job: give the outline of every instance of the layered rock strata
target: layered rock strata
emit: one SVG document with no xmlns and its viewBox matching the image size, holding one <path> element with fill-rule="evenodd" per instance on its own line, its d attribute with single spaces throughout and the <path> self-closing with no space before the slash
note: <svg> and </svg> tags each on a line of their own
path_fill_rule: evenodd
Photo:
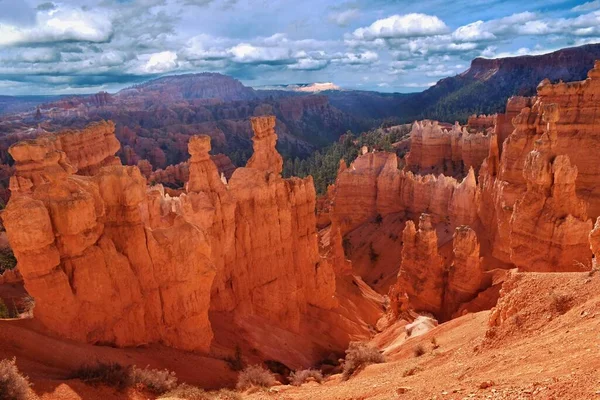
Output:
<svg viewBox="0 0 600 400">
<path fill-rule="evenodd" d="M 492 282 L 485 282 L 483 264 L 480 255 L 480 245 L 476 234 L 468 225 L 456 228 L 453 238 L 453 260 L 444 259 L 438 250 L 438 237 L 430 215 L 421 214 L 418 231 L 412 221 L 407 222 L 403 234 L 402 260 L 396 283 L 390 288 L 390 298 L 393 312 L 399 317 L 410 310 L 428 313 L 441 320 L 447 320 L 458 311 L 461 306 L 476 298 L 478 294 L 490 286 Z"/>
<path fill-rule="evenodd" d="M 253 123 L 257 129 L 256 152 L 246 168 L 237 168 L 227 185 L 210 156 L 210 136 L 194 136 L 189 141 L 189 177 L 185 193 L 172 198 L 158 185 L 148 190 L 144 178 L 137 167 L 115 166 L 102 167 L 93 177 L 76 175 L 65 154 L 46 139 L 16 145 L 10 150 L 17 163 L 14 187 L 18 195 L 12 197 L 2 217 L 27 289 L 36 300 L 35 318 L 52 332 L 75 340 L 126 346 L 157 342 L 185 350 L 208 351 L 213 337 L 209 312 L 218 320 L 219 329 L 237 329 L 220 325 L 224 320 L 242 330 L 252 326 L 259 332 L 267 326 L 288 338 L 294 337 L 308 352 L 302 355 L 292 346 L 284 351 L 275 349 L 263 338 L 237 337 L 260 353 L 303 365 L 324 356 L 323 351 L 343 350 L 352 336 L 367 333 L 368 326 L 363 317 L 373 325 L 381 311 L 380 305 L 373 303 L 354 313 L 348 313 L 348 307 L 366 301 L 362 295 L 370 290 L 362 283 L 352 284 L 341 246 L 339 229 L 332 232 L 329 255 L 320 257 L 315 224 L 315 192 L 311 177 L 283 179 L 275 147 L 274 119 L 254 118 Z M 336 278 L 335 270 L 340 270 L 341 281 Z"/>
<path fill-rule="evenodd" d="M 403 242 L 402 255 L 402 260 L 396 284 L 390 288 L 390 299 L 394 310 L 399 314 L 403 311 L 410 309 L 422 312 L 427 312 L 437 316 L 441 315 L 443 304 L 443 290 L 445 283 L 445 271 L 443 259 L 438 252 L 438 242 L 437 235 L 429 215 L 424 214 L 420 216 L 418 231 L 412 221 L 408 221 L 402 235 Z"/>
<path fill-rule="evenodd" d="M 469 127 L 462 127 L 457 123 L 449 130 L 444 128 L 436 121 L 428 121 L 414 122 L 411 132 L 411 148 L 405 159 L 406 163 L 405 170 L 421 174 L 443 174 L 449 176 L 463 176 L 468 172 L 469 168 L 473 168 L 477 171 L 488 154 L 491 128 L 481 128 L 482 130 L 474 133 Z M 481 125 L 486 126 L 486 122 Z"/>
<path fill-rule="evenodd" d="M 372 219 L 392 213 L 402 212 L 407 214 L 407 218 L 417 218 L 422 213 L 430 213 L 436 223 L 448 219 L 455 225 L 472 224 L 477 218 L 478 191 L 474 172 L 471 168 L 466 177 L 460 183 L 454 178 L 441 175 L 416 175 L 411 172 L 405 172 L 398 169 L 398 161 L 395 154 L 383 152 L 374 152 L 359 156 L 349 168 L 339 171 L 333 191 L 331 218 L 337 221 L 343 234 Z"/>
<path fill-rule="evenodd" d="M 518 201 L 521 205 L 519 214 L 524 215 L 525 205 L 531 202 L 532 194 L 539 185 L 532 185 L 532 163 L 535 159 L 529 154 L 537 154 L 536 146 L 543 146 L 543 161 L 537 161 L 547 170 L 545 190 L 537 190 L 538 198 L 543 191 L 547 200 L 555 195 L 565 197 L 566 204 L 560 204 L 555 200 L 543 206 L 541 198 L 536 203 L 545 210 L 544 217 L 553 219 L 545 223 L 548 229 L 541 231 L 541 252 L 551 246 L 554 250 L 552 260 L 561 263 L 558 270 L 577 270 L 581 268 L 580 259 L 574 256 L 574 248 L 583 249 L 585 232 L 588 228 L 587 217 L 597 218 L 600 213 L 600 189 L 596 183 L 600 168 L 595 160 L 600 137 L 595 127 L 600 123 L 594 98 L 600 90 L 600 62 L 596 62 L 595 68 L 589 72 L 587 80 L 580 82 L 552 84 L 546 80 L 538 86 L 538 96 L 528 100 L 521 98 L 510 98 L 506 111 L 528 104 L 513 120 L 514 130 L 504 142 L 502 148 L 491 147 L 490 154 L 480 175 L 482 201 L 478 212 L 484 225 L 490 227 L 491 245 L 494 257 L 502 261 L 545 271 L 550 263 L 544 263 L 526 266 L 529 256 L 519 256 L 519 231 L 524 230 L 532 232 L 533 227 L 519 228 L 520 223 L 527 225 L 529 220 L 514 215 Z M 553 161 L 560 156 L 568 156 L 569 168 L 564 168 L 567 158 L 559 158 L 555 173 L 551 173 Z M 584 204 L 574 198 L 575 190 L 577 198 L 588 203 L 586 213 Z M 496 132 L 507 131 L 503 125 L 497 127 Z M 530 218 L 542 210 L 531 210 Z M 580 257 L 584 258 L 589 255 L 586 250 Z M 551 226 L 556 228 L 556 232 L 549 232 Z M 565 255 L 559 255 L 561 249 L 565 249 Z M 548 213 L 549 206 L 555 208 Z M 558 184 L 557 189 L 553 188 L 554 183 Z M 570 167 L 571 162 L 576 169 Z"/>
</svg>

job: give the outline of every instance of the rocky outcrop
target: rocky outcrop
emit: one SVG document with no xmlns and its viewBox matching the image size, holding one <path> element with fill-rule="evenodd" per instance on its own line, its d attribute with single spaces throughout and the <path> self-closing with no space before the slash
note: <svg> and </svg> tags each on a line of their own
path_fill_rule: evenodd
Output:
<svg viewBox="0 0 600 400">
<path fill-rule="evenodd" d="M 207 350 L 213 336 L 208 319 L 209 293 L 215 273 L 206 236 L 196 227 L 184 221 L 177 221 L 171 226 L 154 230 L 144 227 L 143 209 L 146 199 L 145 181 L 137 168 L 118 166 L 104 167 L 93 177 L 74 175 L 58 166 L 59 161 L 65 159 L 64 153 L 58 152 L 54 165 L 49 165 L 47 170 L 46 181 L 31 184 L 31 192 L 12 197 L 2 217 L 27 290 L 36 300 L 35 317 L 49 329 L 67 338 L 96 343 L 113 343 L 121 347 L 159 341 L 174 347 L 191 350 Z M 185 248 L 195 248 L 192 253 Z"/>
<path fill-rule="evenodd" d="M 480 245 L 475 231 L 469 227 L 464 225 L 456 228 L 453 238 L 453 259 L 448 271 L 447 284 L 444 293 L 444 307 L 448 315 L 452 315 L 461 305 L 470 301 L 481 291 L 483 285 L 484 273 L 484 269 L 480 252 Z"/>
<path fill-rule="evenodd" d="M 442 320 L 450 319 L 461 307 L 474 299 L 492 285 L 491 279 L 486 278 L 480 252 L 479 242 L 474 230 L 464 225 L 456 228 L 453 238 L 453 255 L 451 260 L 443 258 L 438 250 L 438 237 L 430 215 L 422 214 L 419 221 L 418 231 L 412 221 L 407 222 L 403 234 L 402 260 L 396 284 L 390 288 L 391 309 L 398 316 L 406 315 L 409 310 L 429 313 Z M 491 307 L 495 303 L 491 303 L 486 306 Z"/>
<path fill-rule="evenodd" d="M 600 216 L 596 221 L 594 227 L 590 233 L 589 238 L 590 243 L 590 247 L 594 256 L 596 263 L 600 258 Z"/>
<path fill-rule="evenodd" d="M 522 270 L 543 272 L 560 271 L 574 271 L 590 269 L 588 261 L 591 257 L 588 238 L 593 222 L 587 218 L 587 203 L 576 196 L 575 183 L 578 172 L 576 166 L 571 166 L 569 157 L 565 155 L 557 156 L 551 163 L 547 158 L 547 154 L 538 145 L 536 150 L 532 151 L 526 160 L 524 174 L 527 180 L 527 191 L 515 204 L 509 225 L 510 231 L 510 257 L 512 262 Z"/>
<path fill-rule="evenodd" d="M 189 179 L 190 174 L 189 169 L 188 162 L 187 161 L 174 165 L 170 165 L 163 169 L 158 169 L 150 172 L 147 176 L 148 181 L 152 184 L 161 184 L 167 187 L 174 188 L 182 188 Z M 236 167 L 232 163 L 228 156 L 222 154 L 218 154 L 216 155 L 210 155 L 210 158 L 216 166 L 219 174 L 219 176 L 224 176 L 226 180 L 230 179 Z M 138 167 L 140 167 L 140 163 L 138 163 Z"/>
<path fill-rule="evenodd" d="M 392 309 L 399 315 L 404 311 L 410 309 L 420 312 L 427 312 L 437 316 L 441 314 L 443 305 L 443 289 L 445 281 L 445 270 L 442 257 L 438 254 L 438 244 L 437 235 L 429 215 L 422 214 L 419 221 L 419 229 L 417 230 L 413 222 L 408 221 L 402 235 L 403 242 L 402 257 L 397 283 L 390 290 L 390 297 Z"/>
<path fill-rule="evenodd" d="M 556 267 L 560 270 L 575 270 L 581 267 L 580 259 L 573 260 L 574 249 L 583 249 L 585 233 L 582 229 L 588 229 L 587 217 L 597 218 L 600 213 L 600 190 L 596 184 L 600 171 L 598 164 L 595 159 L 600 138 L 597 132 L 598 121 L 594 97 L 600 90 L 600 63 L 596 63 L 587 80 L 580 82 L 552 84 L 545 80 L 538 88 L 538 96 L 532 99 L 514 98 L 509 101 L 506 110 L 529 104 L 513 120 L 514 130 L 505 141 L 501 149 L 492 150 L 480 177 L 482 201 L 479 210 L 480 217 L 485 226 L 490 227 L 492 255 L 502 261 L 545 271 L 550 265 L 544 262 L 535 266 L 527 263 L 535 256 L 524 254 L 531 251 L 539 251 L 542 255 L 549 245 L 553 247 L 551 260 L 564 264 Z M 532 249 L 529 242 L 521 253 L 520 245 L 528 234 L 520 235 L 519 220 L 526 225 L 537 212 L 548 211 L 550 207 L 555 209 L 545 216 L 551 221 L 539 222 L 547 227 L 542 242 L 547 244 L 536 250 Z M 546 206 L 540 197 L 542 191 L 547 198 L 566 196 L 567 205 L 559 205 L 555 200 Z M 589 203 L 585 214 L 584 206 L 569 192 L 575 188 L 577 197 Z M 518 201 L 521 206 L 518 212 L 522 216 L 529 213 L 526 220 L 514 215 Z M 535 182 L 536 174 L 545 176 L 547 183 Z M 556 168 L 557 177 L 551 171 L 555 158 L 559 163 Z M 531 235 L 535 228 L 530 226 L 522 228 Z M 540 154 L 536 147 L 542 146 L 542 155 L 534 157 L 529 154 Z M 506 131 L 505 125 L 497 126 L 496 132 Z M 538 193 L 538 200 L 533 201 L 534 192 Z M 586 249 L 580 257 L 589 257 Z M 565 159 L 559 156 L 568 156 L 568 169 Z M 557 179 L 556 192 L 552 183 Z M 539 190 L 541 184 L 546 190 Z M 537 203 L 537 210 L 532 203 Z M 571 162 L 576 170 L 570 167 Z"/>
<path fill-rule="evenodd" d="M 475 114 L 468 117 L 467 123 L 467 127 L 471 132 L 471 130 L 485 132 L 489 128 L 494 128 L 496 124 L 496 120 L 497 114 L 489 115 L 479 115 Z"/>
<path fill-rule="evenodd" d="M 251 118 L 252 127 L 256 135 L 252 139 L 254 152 L 247 164 L 247 168 L 254 168 L 272 172 L 276 174 L 280 174 L 283 168 L 283 160 L 280 154 L 276 151 L 275 147 L 277 140 L 277 136 L 275 133 L 275 117 L 271 116 L 267 117 L 255 117 Z"/>
<path fill-rule="evenodd" d="M 405 170 L 421 174 L 443 174 L 449 176 L 464 176 L 471 167 L 477 171 L 488 154 L 491 128 L 482 128 L 489 124 L 488 117 L 480 124 L 473 120 L 474 128 L 462 127 L 457 123 L 449 130 L 445 129 L 436 121 L 423 121 L 414 123 L 411 132 L 411 148 L 405 159 L 406 163 Z M 480 126 L 482 130 L 474 129 Z"/>
<path fill-rule="evenodd" d="M 455 225 L 472 224 L 477 218 L 478 193 L 474 171 L 470 170 L 465 179 L 460 183 L 454 178 L 441 175 L 437 176 L 429 175 L 424 176 L 398 170 L 398 162 L 395 153 L 375 152 L 361 155 L 346 169 L 339 172 L 333 191 L 331 218 L 337 220 L 343 234 L 372 219 L 392 213 L 405 213 L 408 218 L 416 218 L 422 213 L 429 213 L 435 222 L 448 219 Z"/>
<path fill-rule="evenodd" d="M 64 152 L 70 164 L 76 168 L 79 175 L 93 175 L 98 172 L 100 168 L 110 165 L 120 165 L 120 160 L 114 155 L 120 149 L 120 144 L 115 135 L 115 128 L 114 123 L 107 121 L 103 121 L 98 123 L 90 124 L 82 130 L 75 131 L 69 130 L 60 132 L 56 137 L 58 141 L 56 149 Z"/>
<path fill-rule="evenodd" d="M 15 161 L 15 174 L 11 179 L 10 188 L 12 193 L 28 192 L 32 186 L 50 182 L 54 179 L 63 178 L 75 172 L 81 175 L 92 175 L 99 171 L 104 166 L 120 164 L 119 159 L 114 155 L 119 149 L 120 145 L 114 134 L 114 123 L 103 121 L 90 125 L 81 131 L 65 131 L 56 135 L 44 134 L 36 139 L 17 143 L 9 147 L 9 152 Z"/>
<path fill-rule="evenodd" d="M 259 356 L 305 367 L 332 351 L 340 351 L 347 347 L 350 337 L 367 333 L 367 324 L 374 324 L 381 312 L 380 300 L 365 284 L 349 275 L 338 229 L 332 233 L 329 253 L 322 257 L 319 252 L 315 223 L 315 192 L 312 178 L 280 178 L 274 142 L 275 134 L 266 130 L 259 131 L 253 167 L 237 168 L 228 184 L 221 176 L 209 153 L 211 146 L 209 136 L 194 136 L 189 141 L 189 177 L 185 193 L 171 197 L 159 184 L 149 189 L 137 166 L 105 166 L 92 176 L 76 175 L 64 152 L 47 145 L 47 138 L 15 146 L 17 194 L 12 197 L 2 217 L 28 292 L 36 299 L 35 317 L 51 332 L 73 340 L 128 346 L 157 342 L 185 350 L 208 351 L 216 328 L 221 350 L 239 345 Z M 282 346 L 271 346 L 278 335 L 296 342 Z M 348 312 L 359 303 L 365 305 L 359 311 Z"/>
</svg>

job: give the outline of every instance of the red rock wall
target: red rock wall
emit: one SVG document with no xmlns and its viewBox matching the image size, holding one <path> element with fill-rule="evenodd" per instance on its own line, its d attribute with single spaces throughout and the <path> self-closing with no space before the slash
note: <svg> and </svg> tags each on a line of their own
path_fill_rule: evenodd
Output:
<svg viewBox="0 0 600 400">
<path fill-rule="evenodd" d="M 214 338 L 208 311 L 217 319 L 221 346 L 234 348 L 240 342 L 264 356 L 305 367 L 333 351 L 343 351 L 352 336 L 365 335 L 381 313 L 381 305 L 362 296 L 369 289 L 352 285 L 341 251 L 341 236 L 334 233 L 330 255 L 320 257 L 315 224 L 315 192 L 311 177 L 283 179 L 279 176 L 280 158 L 276 151 L 274 130 L 257 128 L 256 152 L 248 167 L 236 169 L 228 184 L 222 180 L 210 154 L 210 136 L 193 136 L 189 142 L 189 177 L 184 194 L 168 196 L 160 185 L 148 190 L 138 167 L 113 166 L 103 167 L 93 176 L 76 175 L 65 154 L 47 137 L 13 146 L 11 153 L 16 161 L 15 192 L 2 216 L 27 289 L 36 300 L 35 317 L 52 332 L 74 340 L 127 346 L 158 342 L 181 349 L 207 352 Z M 272 346 L 272 333 L 253 338 L 240 332 L 259 332 L 267 327 L 294 342 L 280 348 Z M 254 119 L 255 127 L 273 126 L 273 118 Z M 348 314 L 348 306 L 365 303 L 359 311 Z M 335 270 L 344 271 L 339 281 Z M 231 330 L 236 339 L 227 339 Z"/>
<path fill-rule="evenodd" d="M 557 156 L 565 155 L 576 168 L 576 182 L 569 188 L 577 190 L 568 197 L 583 200 L 589 204 L 586 215 L 581 212 L 583 206 L 572 206 L 579 201 L 569 200 L 570 211 L 554 202 L 545 206 L 548 227 L 553 226 L 567 228 L 562 225 L 566 218 L 572 222 L 579 220 L 587 226 L 587 216 L 595 218 L 600 214 L 600 189 L 597 183 L 600 167 L 596 160 L 600 135 L 596 127 L 600 124 L 595 97 L 600 90 L 600 63 L 596 63 L 587 80 L 582 82 L 551 84 L 547 81 L 542 82 L 538 88 L 538 96 L 529 100 L 514 98 L 508 101 L 507 110 L 513 111 L 521 105 L 528 104 L 513 120 L 514 129 L 503 144 L 500 156 L 491 154 L 480 176 L 482 199 L 479 213 L 484 225 L 490 227 L 492 242 L 493 255 L 500 260 L 525 266 L 526 262 L 520 254 L 518 234 L 513 241 L 512 234 L 523 229 L 533 234 L 534 227 L 524 228 L 518 226 L 526 221 L 517 214 L 524 215 L 525 205 L 531 203 L 534 191 L 530 179 L 533 172 L 525 170 L 527 165 L 532 166 L 532 152 L 536 152 L 535 145 L 542 139 L 544 161 L 539 164 L 548 171 L 545 175 L 550 182 L 544 193 L 546 199 L 552 199 L 554 181 L 562 179 L 560 170 L 558 178 L 551 173 L 552 163 Z M 565 251 L 564 255 L 555 254 L 548 259 L 562 264 L 552 266 L 561 270 L 580 270 L 582 265 L 573 262 L 589 256 L 587 250 L 574 260 L 572 248 L 584 248 L 584 234 L 575 232 L 570 228 L 563 233 L 568 235 L 558 239 L 559 232 L 540 231 L 535 234 L 544 244 L 539 250 L 550 243 Z M 527 268 L 547 270 L 548 263 L 543 262 L 536 267 L 528 264 Z M 520 210 L 516 210 L 517 203 L 521 204 Z M 542 212 L 531 209 L 530 213 Z M 516 212 L 517 219 L 511 223 Z M 499 131 L 507 131 L 503 126 Z M 541 206 L 541 199 L 536 203 Z M 564 187 L 562 183 L 556 188 Z"/>
<path fill-rule="evenodd" d="M 426 121 L 414 122 L 411 133 L 411 148 L 405 159 L 405 170 L 420 174 L 438 174 L 442 173 L 448 176 L 460 177 L 465 175 L 471 167 L 478 171 L 482 163 L 488 154 L 492 128 L 474 133 L 472 129 L 455 124 L 450 130 L 444 128 L 436 121 Z M 483 126 L 489 123 L 487 116 L 486 121 L 477 124 Z"/>
<path fill-rule="evenodd" d="M 376 151 L 376 153 L 367 153 L 357 158 L 350 167 L 338 174 L 333 195 L 331 218 L 337 220 L 343 234 L 372 219 L 379 215 L 384 216 L 391 213 L 404 212 L 410 218 L 416 218 L 422 213 L 430 213 L 436 222 L 449 218 L 455 225 L 472 224 L 477 217 L 476 213 L 478 198 L 478 193 L 474 173 L 471 169 L 466 178 L 460 183 L 452 177 L 428 175 L 424 176 L 398 170 L 396 154 Z"/>
</svg>

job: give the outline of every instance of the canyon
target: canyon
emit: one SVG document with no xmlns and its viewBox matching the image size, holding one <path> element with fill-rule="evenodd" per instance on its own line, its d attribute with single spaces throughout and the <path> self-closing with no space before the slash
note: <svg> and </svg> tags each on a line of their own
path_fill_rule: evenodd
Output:
<svg viewBox="0 0 600 400">
<path fill-rule="evenodd" d="M 276 150 L 275 117 L 253 118 L 255 152 L 245 168 L 235 169 L 228 182 L 210 156 L 210 136 L 193 136 L 189 142 L 188 180 L 183 192 L 172 198 L 161 185 L 149 186 L 138 167 L 122 166 L 113 154 L 119 149 L 112 122 L 96 123 L 79 132 L 64 132 L 57 136 L 43 136 L 11 146 L 9 152 L 15 160 L 15 174 L 11 179 L 12 196 L 2 216 L 27 292 L 36 299 L 35 319 L 55 335 L 83 342 L 127 347 L 159 342 L 171 348 L 208 353 L 252 349 L 254 357 L 279 360 L 290 366 L 305 366 L 345 349 L 352 336 L 364 335 L 376 319 L 383 300 L 350 274 L 335 274 L 337 258 L 320 256 L 314 211 L 316 198 L 311 178 L 281 179 L 282 159 Z M 272 325 L 279 337 L 295 338 L 297 344 L 272 348 L 274 337 L 256 332 Z M 345 310 L 350 300 L 361 312 L 350 314 Z M 249 337 L 239 336 L 239 330 L 253 332 Z M 93 136 L 95 147 L 89 145 Z"/>
<path fill-rule="evenodd" d="M 36 299 L 32 317 L 2 321 L 0 354 L 22 358 L 35 377 L 75 368 L 87 357 L 141 363 L 174 370 L 188 382 L 212 389 L 232 385 L 238 371 L 235 363 L 264 364 L 277 373 L 281 384 L 270 390 L 244 392 L 246 398 L 396 398 L 429 398 L 445 392 L 451 398 L 499 395 L 510 399 L 524 393 L 539 393 L 538 398 L 591 398 L 598 380 L 583 369 L 597 365 L 590 343 L 597 334 L 598 291 L 597 257 L 600 252 L 599 119 L 600 61 L 596 61 L 585 80 L 567 83 L 542 80 L 534 97 L 509 97 L 504 113 L 469 116 L 465 125 L 425 120 L 413 122 L 406 157 L 364 146 L 349 165 L 341 159 L 335 182 L 318 198 L 312 176 L 282 178 L 284 160 L 278 149 L 277 115 L 253 116 L 243 123 L 251 128 L 252 153 L 241 168 L 224 154 L 211 154 L 220 134 L 174 134 L 179 147 L 185 145 L 189 159 L 160 169 L 131 153 L 133 165 L 122 165 L 120 134 L 114 122 L 104 120 L 56 133 L 41 132 L 10 145 L 10 200 L 0 216 L 17 263 L 17 269 L 0 276 L 0 290 L 21 290 Z M 369 342 L 385 356 L 386 363 L 369 366 L 347 381 L 338 375 L 345 350 L 355 341 Z M 330 374 L 321 386 L 315 382 L 296 388 L 284 384 L 291 372 L 311 367 Z M 73 354 L 72 358 L 53 355 L 44 348 L 51 343 Z M 224 84 L 221 95 L 234 98 L 240 87 Z M 290 119 L 300 118 L 283 100 L 280 109 Z M 187 96 L 205 102 L 204 86 Z M 144 90 L 156 97 L 163 90 L 150 85 Z M 96 104 L 110 104 L 109 95 L 95 97 Z M 212 370 L 199 374 L 198 365 Z M 126 131 L 126 141 L 137 136 Z"/>
</svg>

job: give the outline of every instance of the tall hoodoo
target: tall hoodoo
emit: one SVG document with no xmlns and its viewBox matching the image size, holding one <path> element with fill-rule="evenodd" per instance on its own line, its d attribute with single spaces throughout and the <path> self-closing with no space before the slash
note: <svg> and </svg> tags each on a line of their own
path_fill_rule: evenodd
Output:
<svg viewBox="0 0 600 400">
<path fill-rule="evenodd" d="M 447 311 L 447 315 L 450 315 L 456 311 L 460 305 L 473 299 L 477 293 L 481 290 L 484 271 L 480 254 L 480 245 L 475 231 L 468 226 L 463 225 L 456 228 L 453 237 L 453 260 L 448 272 L 447 285 L 444 297 L 444 307 Z"/>
<path fill-rule="evenodd" d="M 11 152 L 16 160 L 15 191 L 2 217 L 28 291 L 36 300 L 35 317 L 52 332 L 79 341 L 127 346 L 158 342 L 177 348 L 195 351 L 208 351 L 213 339 L 213 328 L 209 319 L 209 310 L 223 329 L 232 331 L 270 327 L 275 332 L 285 331 L 288 339 L 314 333 L 319 341 L 301 341 L 307 352 L 301 355 L 292 345 L 283 349 L 266 342 L 275 337 L 238 337 L 265 357 L 300 366 L 306 366 L 333 349 L 344 350 L 352 334 L 362 333 L 366 326 L 360 319 L 363 314 L 373 325 L 381 309 L 371 303 L 365 312 L 349 315 L 337 295 L 336 262 L 345 261 L 340 255 L 341 237 L 334 235 L 334 255 L 321 258 L 317 242 L 314 186 L 311 177 L 283 179 L 279 176 L 281 158 L 275 150 L 274 118 L 261 118 L 254 121 L 256 137 L 252 167 L 237 168 L 228 184 L 223 181 L 209 154 L 211 148 L 209 136 L 193 136 L 189 142 L 189 179 L 185 193 L 172 198 L 158 185 L 149 190 L 139 168 L 119 165 L 99 167 L 92 176 L 73 175 L 75 169 L 59 146 L 57 137 L 45 137 L 13 146 Z M 353 288 L 346 275 L 340 285 Z M 61 140 L 73 141 L 66 133 Z"/>
<path fill-rule="evenodd" d="M 272 172 L 276 174 L 281 174 L 283 167 L 283 160 L 281 156 L 275 148 L 277 140 L 277 136 L 275 132 L 275 116 L 267 116 L 265 117 L 251 117 L 252 128 L 254 132 L 253 143 L 254 154 L 247 163 L 247 167 Z"/>
<path fill-rule="evenodd" d="M 393 308 L 397 310 L 406 309 L 406 301 L 413 310 L 431 313 L 435 315 L 440 315 L 442 311 L 443 300 L 444 272 L 443 260 L 438 251 L 438 241 L 436 232 L 432 224 L 431 216 L 423 213 L 419 220 L 419 229 L 417 230 L 413 222 L 408 220 L 402 236 L 404 244 L 402 250 L 402 260 L 396 284 L 389 290 Z"/>
<path fill-rule="evenodd" d="M 2 217 L 28 291 L 36 300 L 35 317 L 49 329 L 65 337 L 82 341 L 112 343 L 123 346 L 159 341 L 175 347 L 191 350 L 207 350 L 212 338 L 208 314 L 209 292 L 215 272 L 204 233 L 184 220 L 157 230 L 145 228 L 143 209 L 147 208 L 145 180 L 136 167 L 113 166 L 101 168 L 98 174 L 90 177 L 73 175 L 70 168 L 58 168 L 67 157 L 62 151 L 46 148 L 44 153 L 53 155 L 54 164 L 48 164 L 39 176 L 50 178 L 40 180 L 32 176 L 31 192 L 12 197 Z M 27 152 L 27 146 L 36 149 L 44 148 L 47 139 L 17 145 L 18 153 L 38 155 L 39 151 Z M 16 180 L 28 180 L 17 172 Z M 185 247 L 196 248 L 194 252 L 185 251 Z M 27 163 L 22 156 L 20 162 Z"/>
</svg>

